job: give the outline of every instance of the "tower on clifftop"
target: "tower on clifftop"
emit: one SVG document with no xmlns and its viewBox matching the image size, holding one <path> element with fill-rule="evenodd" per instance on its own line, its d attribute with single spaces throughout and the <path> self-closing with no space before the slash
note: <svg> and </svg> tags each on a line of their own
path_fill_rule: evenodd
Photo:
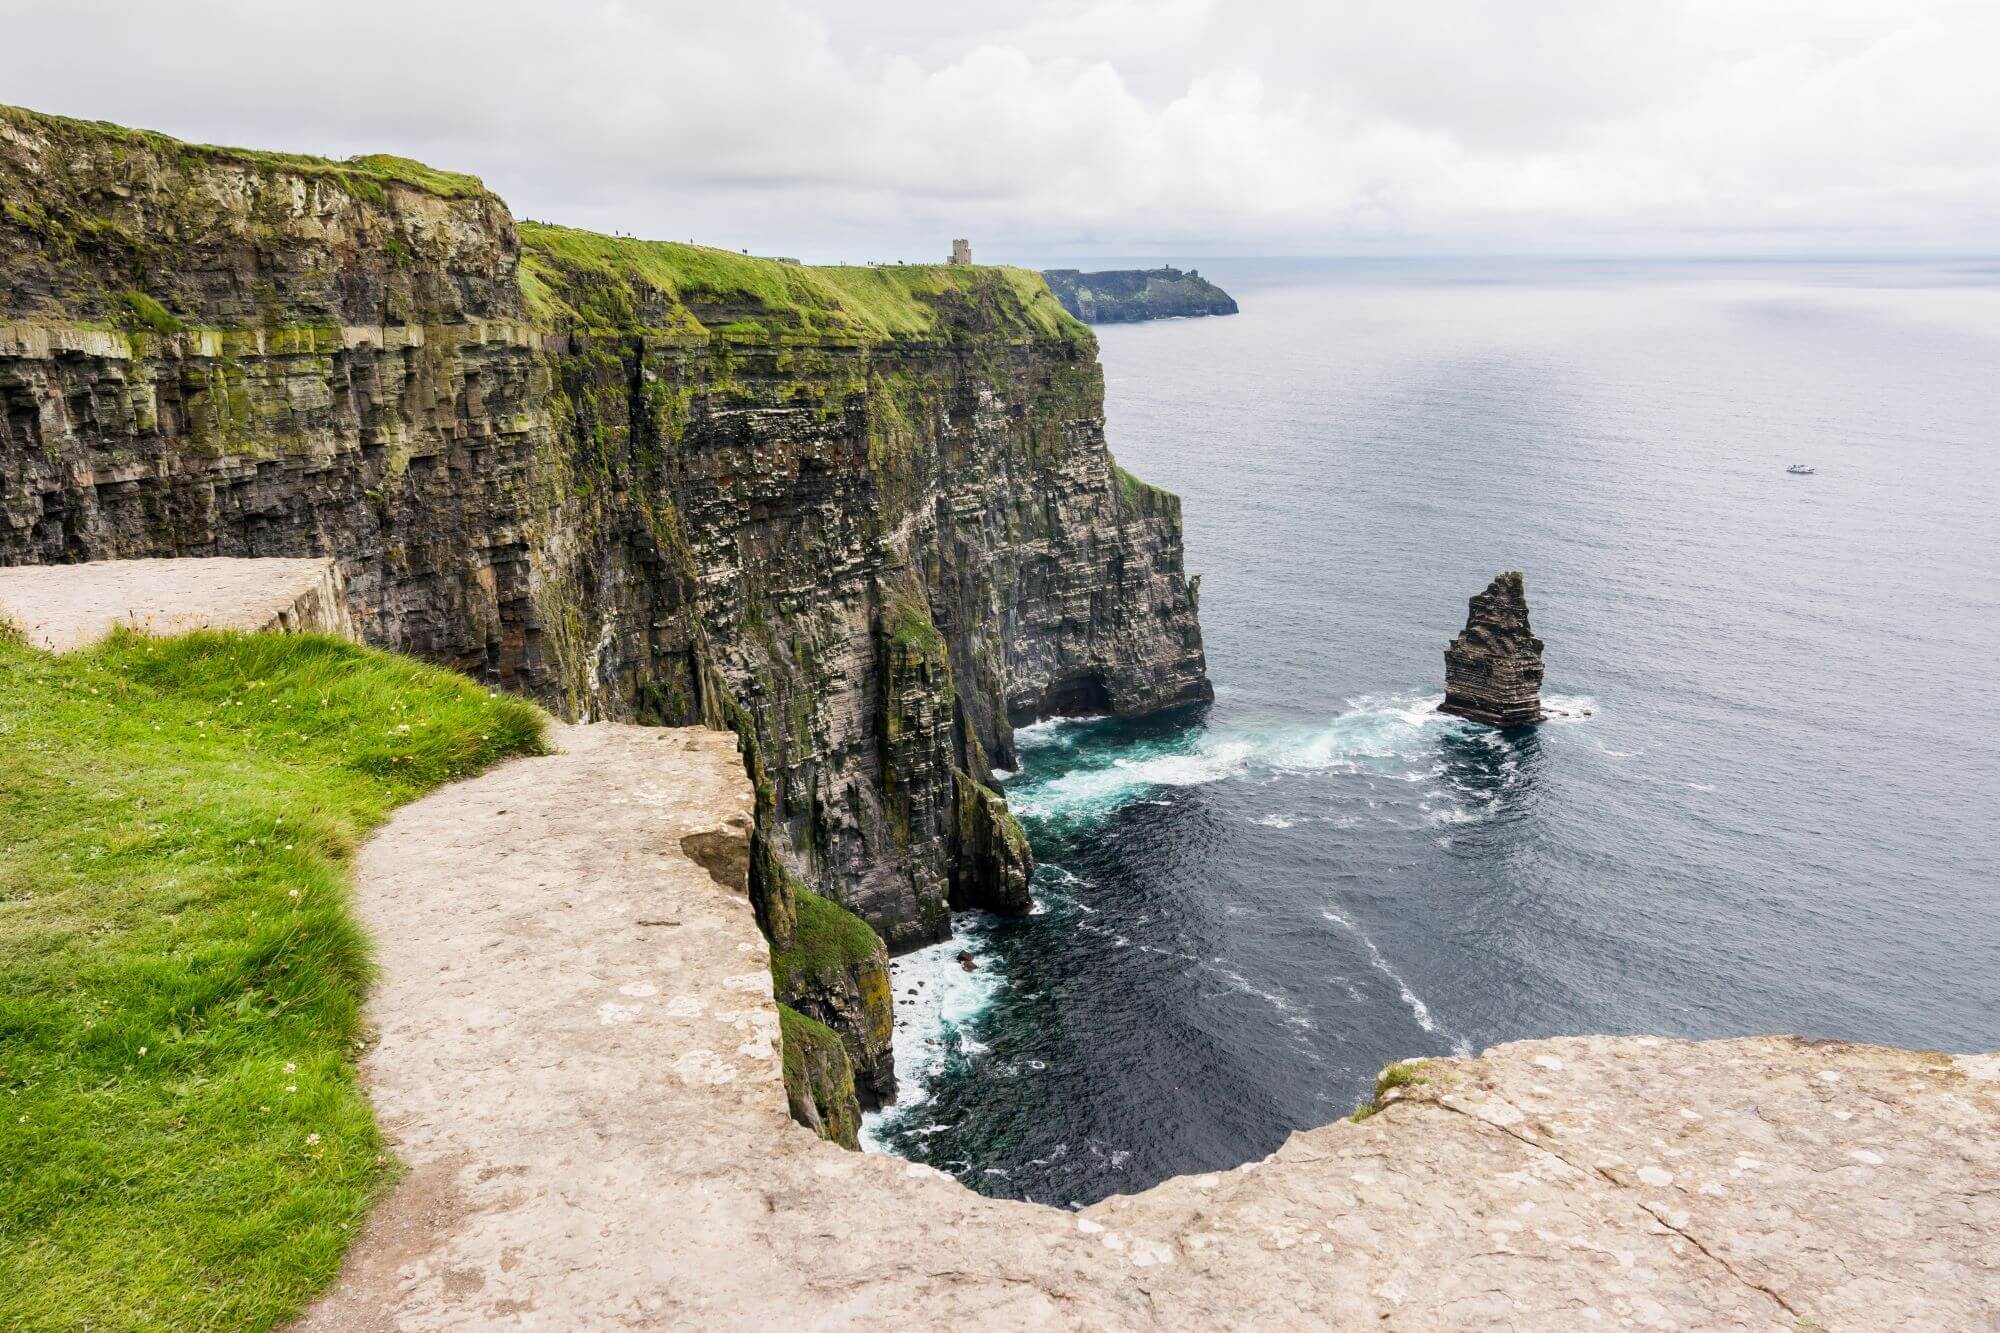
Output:
<svg viewBox="0 0 2000 1333">
<path fill-rule="evenodd" d="M 972 264 L 972 259 L 969 239 L 957 238 L 952 241 L 950 257 L 948 262 L 952 264 Z"/>
</svg>

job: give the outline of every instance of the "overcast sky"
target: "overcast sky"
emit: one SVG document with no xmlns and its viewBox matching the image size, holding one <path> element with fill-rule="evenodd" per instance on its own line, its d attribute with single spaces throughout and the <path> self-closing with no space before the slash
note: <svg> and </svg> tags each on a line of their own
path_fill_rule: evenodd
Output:
<svg viewBox="0 0 2000 1333">
<path fill-rule="evenodd" d="M 2000 224 L 2000 0 L 930 0 L 713 0 L 702 4 L 552 0 L 103 3 L 0 0 L 0 100 L 205 140 L 328 154 L 393 151 L 482 176 L 524 216 L 826 260 L 941 257 L 952 235 L 972 236 L 979 258 L 1350 253 L 1992 253 Z"/>
</svg>

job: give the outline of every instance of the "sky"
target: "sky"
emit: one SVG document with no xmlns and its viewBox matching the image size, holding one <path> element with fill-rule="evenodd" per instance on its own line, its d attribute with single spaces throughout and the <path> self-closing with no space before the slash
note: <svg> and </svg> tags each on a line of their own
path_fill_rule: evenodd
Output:
<svg viewBox="0 0 2000 1333">
<path fill-rule="evenodd" d="M 275 4 L 268 0 L 0 0 L 0 102 L 161 130 L 187 139 L 342 156 L 386 150 L 481 176 L 523 217 L 831 261 L 941 259 L 954 235 L 971 237 L 979 259 L 1370 254 L 1992 254 L 2000 233 L 2000 0 L 986 0 L 652 3 L 635 0 L 342 0 L 336 4 Z"/>
</svg>

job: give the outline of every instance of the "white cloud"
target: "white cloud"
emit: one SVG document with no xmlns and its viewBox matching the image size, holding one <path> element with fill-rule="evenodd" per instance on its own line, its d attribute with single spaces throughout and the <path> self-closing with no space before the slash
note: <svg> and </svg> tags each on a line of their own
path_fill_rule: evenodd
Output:
<svg viewBox="0 0 2000 1333">
<path fill-rule="evenodd" d="M 972 234 L 985 254 L 1406 250 L 1991 249 L 2000 199 L 2000 7 L 1987 0 L 1424 0 L 1249 4 L 1206 0 L 1016 0 L 973 7 L 895 0 L 686 4 L 354 1 L 315 7 L 209 0 L 174 5 L 75 1 L 61 6 L 13 4 L 0 57 L 0 96 L 43 109 L 121 120 L 201 139 L 326 152 L 396 151 L 483 175 L 525 215 L 833 259 L 932 257 L 952 234 Z"/>
</svg>

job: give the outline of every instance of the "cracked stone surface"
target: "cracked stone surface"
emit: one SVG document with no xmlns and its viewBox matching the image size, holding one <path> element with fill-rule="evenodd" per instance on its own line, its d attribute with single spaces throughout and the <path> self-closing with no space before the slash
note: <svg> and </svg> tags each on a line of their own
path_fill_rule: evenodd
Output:
<svg viewBox="0 0 2000 1333">
<path fill-rule="evenodd" d="M 0 618 L 18 628 L 32 645 L 52 652 L 68 652 L 100 641 L 121 625 L 161 636 L 203 629 L 327 633 L 354 639 L 342 577 L 334 561 L 326 558 L 240 558 L 220 557 L 115 560 L 73 564 L 0 568 Z"/>
<path fill-rule="evenodd" d="M 928 1168 L 825 1144 L 787 1118 L 765 952 L 747 901 L 682 850 L 744 836 L 751 796 L 727 734 L 601 725 L 563 731 L 563 754 L 518 761 L 405 807 L 360 854 L 357 896 L 383 971 L 369 1008 L 380 1037 L 362 1063 L 378 1115 L 410 1172 L 372 1218 L 335 1290 L 302 1321 L 306 1329 L 966 1326 L 1130 1328 L 1184 1327 L 1974 1329 L 2000 1326 L 2000 1060 L 1771 1037 L 1711 1042 L 1587 1036 L 1507 1044 L 1474 1059 L 1430 1061 L 1371 1118 L 1298 1133 L 1268 1159 L 1070 1211 L 981 1198 Z"/>
</svg>

